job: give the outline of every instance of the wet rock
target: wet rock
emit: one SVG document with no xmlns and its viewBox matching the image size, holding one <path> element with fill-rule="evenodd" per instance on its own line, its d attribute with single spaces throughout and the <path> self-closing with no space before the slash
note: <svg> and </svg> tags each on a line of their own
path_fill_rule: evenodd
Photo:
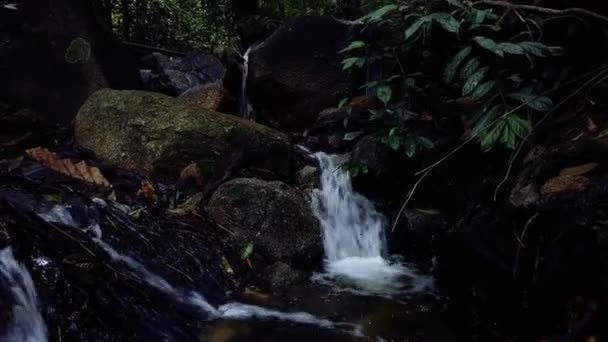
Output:
<svg viewBox="0 0 608 342">
<path fill-rule="evenodd" d="M 243 246 L 250 242 L 254 243 L 254 253 L 260 253 L 269 264 L 280 260 L 295 267 L 310 266 L 313 262 L 318 260 L 321 254 L 321 246 L 320 227 L 311 209 L 307 199 L 295 190 L 287 185 L 278 181 L 269 182 L 251 178 L 237 178 L 221 185 L 213 195 L 208 204 L 207 211 L 212 219 L 236 233 L 234 237 L 235 246 Z"/>
<path fill-rule="evenodd" d="M 207 84 L 200 85 L 190 89 L 185 92 L 179 97 L 181 101 L 188 103 L 203 109 L 218 111 L 222 111 L 222 105 L 225 99 L 226 94 L 221 82 L 215 82 Z"/>
<path fill-rule="evenodd" d="M 314 124 L 317 114 L 323 109 L 334 106 L 354 89 L 355 81 L 349 74 L 342 71 L 341 62 L 343 58 L 338 52 L 347 45 L 357 27 L 352 23 L 341 21 L 331 17 L 311 17 L 298 17 L 288 23 L 263 42 L 251 50 L 249 61 L 249 78 L 248 82 L 250 97 L 259 119 L 279 127 L 293 130 L 306 128 Z"/>
<path fill-rule="evenodd" d="M 269 266 L 264 270 L 263 274 L 268 284 L 271 289 L 277 289 L 284 288 L 288 286 L 302 281 L 306 279 L 306 277 L 304 273 L 300 271 L 292 269 L 288 264 L 282 262 L 278 262 L 274 264 Z"/>
<path fill-rule="evenodd" d="M 74 136 L 78 146 L 93 153 L 99 158 L 122 168 L 136 171 L 144 175 L 171 180 L 176 180 L 183 168 L 194 162 L 198 164 L 205 179 L 213 180 L 223 175 L 225 160 L 237 151 L 241 155 L 239 166 L 246 169 L 264 170 L 266 174 L 281 179 L 288 179 L 295 170 L 293 149 L 287 136 L 264 126 L 232 116 L 202 109 L 181 103 L 176 99 L 160 94 L 141 91 L 129 91 L 101 90 L 92 95 L 79 112 L 74 122 Z"/>
<path fill-rule="evenodd" d="M 298 172 L 297 177 L 297 181 L 298 185 L 317 184 L 318 184 L 320 175 L 319 170 L 317 167 L 306 165 Z"/>
<path fill-rule="evenodd" d="M 358 165 L 365 167 L 370 170 L 381 170 L 386 166 L 389 156 L 388 150 L 385 144 L 382 142 L 380 137 L 369 135 L 360 139 L 357 144 L 356 144 L 352 154 L 352 161 Z"/>
<path fill-rule="evenodd" d="M 217 82 L 221 83 L 225 75 L 226 70 L 222 64 L 215 56 L 198 53 L 193 53 L 183 57 L 172 57 L 156 52 L 148 56 L 144 57 L 144 63 L 149 68 L 149 72 L 144 70 L 140 71 L 141 81 L 144 89 L 155 91 L 159 91 L 172 96 L 178 96 L 195 87 Z"/>
</svg>

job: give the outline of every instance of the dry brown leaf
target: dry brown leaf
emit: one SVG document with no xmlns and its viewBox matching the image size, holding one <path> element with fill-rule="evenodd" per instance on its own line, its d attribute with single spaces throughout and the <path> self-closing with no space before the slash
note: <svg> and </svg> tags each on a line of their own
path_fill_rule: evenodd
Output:
<svg viewBox="0 0 608 342">
<path fill-rule="evenodd" d="M 85 182 L 94 185 L 105 187 L 110 187 L 111 185 L 109 181 L 104 177 L 99 168 L 90 166 L 84 161 L 75 164 L 69 159 L 60 159 L 57 154 L 41 147 L 38 147 L 26 150 L 27 155 L 32 159 L 56 172 Z"/>
<path fill-rule="evenodd" d="M 595 162 L 590 162 L 592 163 L 587 163 L 571 167 L 564 168 L 560 173 L 559 175 L 562 176 L 574 176 L 583 175 L 596 168 L 599 164 Z"/>
<path fill-rule="evenodd" d="M 141 187 L 137 192 L 137 196 L 156 202 L 158 199 L 154 186 L 151 182 L 145 180 L 141 182 Z"/>
<path fill-rule="evenodd" d="M 542 196 L 550 196 L 557 195 L 565 193 L 570 193 L 581 192 L 587 190 L 591 184 L 591 181 L 587 178 L 583 176 L 577 175 L 579 176 L 560 176 L 553 178 L 549 180 L 542 186 L 541 191 Z"/>
<path fill-rule="evenodd" d="M 179 179 L 182 181 L 192 180 L 197 186 L 203 186 L 205 182 L 204 181 L 201 170 L 198 164 L 192 162 L 181 171 Z"/>
</svg>

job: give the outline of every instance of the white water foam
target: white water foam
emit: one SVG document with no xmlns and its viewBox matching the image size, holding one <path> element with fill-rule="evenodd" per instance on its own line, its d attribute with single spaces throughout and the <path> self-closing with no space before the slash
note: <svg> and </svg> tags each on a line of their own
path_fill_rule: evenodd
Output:
<svg viewBox="0 0 608 342">
<path fill-rule="evenodd" d="M 242 56 L 243 60 L 242 69 L 242 77 L 240 99 L 240 112 L 241 116 L 247 119 L 250 119 L 251 113 L 251 109 L 247 92 L 247 81 L 249 73 L 249 55 L 251 51 L 253 46 L 250 46 Z"/>
<path fill-rule="evenodd" d="M 0 249 L 0 283 L 6 283 L 10 288 L 14 301 L 12 309 L 12 321 L 7 331 L 4 336 L 0 336 L 0 341 L 11 342 L 43 342 L 47 341 L 47 330 L 43 319 L 38 309 L 37 296 L 33 281 L 30 274 L 26 268 L 17 262 L 10 248 Z"/>
<path fill-rule="evenodd" d="M 387 245 L 384 232 L 386 221 L 370 201 L 353 190 L 349 174 L 342 166 L 346 160 L 345 156 L 327 154 L 320 152 L 314 155 L 319 162 L 321 173 L 321 187 L 312 192 L 312 208 L 321 225 L 325 256 L 325 273 L 314 275 L 312 279 L 320 282 L 342 285 L 357 293 L 391 296 L 403 293 L 423 292 L 432 289 L 432 278 L 419 275 L 414 269 L 403 263 L 387 260 Z"/>
</svg>

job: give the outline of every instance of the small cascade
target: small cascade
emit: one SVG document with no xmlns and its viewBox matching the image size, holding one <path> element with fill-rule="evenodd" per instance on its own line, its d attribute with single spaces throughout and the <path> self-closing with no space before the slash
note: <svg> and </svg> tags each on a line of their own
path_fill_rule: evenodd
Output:
<svg viewBox="0 0 608 342">
<path fill-rule="evenodd" d="M 240 93 L 240 112 L 241 116 L 247 119 L 250 119 L 252 110 L 250 105 L 248 96 L 247 91 L 247 81 L 249 73 L 249 55 L 251 51 L 253 46 L 250 46 L 246 51 L 242 57 L 243 58 L 242 71 L 242 79 Z"/>
<path fill-rule="evenodd" d="M 5 287 L 9 289 L 13 299 L 12 316 L 12 322 L 9 322 L 8 329 L 4 334 L 4 336 L 0 336 L 0 341 L 15 342 L 43 342 L 47 341 L 47 332 L 45 323 L 38 309 L 37 296 L 33 281 L 27 269 L 16 261 L 11 248 L 5 248 L 0 250 L 0 289 Z"/>
<path fill-rule="evenodd" d="M 318 318 L 311 314 L 304 312 L 283 312 L 243 303 L 234 302 L 221 305 L 216 308 L 207 301 L 204 295 L 197 291 L 178 288 L 172 285 L 162 277 L 146 268 L 143 264 L 132 257 L 121 253 L 107 243 L 102 240 L 102 231 L 97 223 L 93 223 L 86 227 L 79 227 L 66 206 L 55 205 L 50 210 L 38 213 L 39 217 L 48 223 L 60 224 L 78 229 L 88 234 L 93 242 L 106 252 L 113 261 L 124 265 L 135 275 L 151 287 L 163 293 L 178 303 L 198 309 L 207 319 L 247 319 L 251 318 L 280 320 L 303 324 L 310 324 L 329 329 L 338 329 L 356 336 L 362 336 L 361 328 L 356 325 L 345 323 L 335 323 L 326 319 Z M 104 200 L 98 198 L 93 201 L 99 205 L 106 205 Z M 34 342 L 39 340 L 30 340 Z"/>
<path fill-rule="evenodd" d="M 312 192 L 312 208 L 321 224 L 326 262 L 326 273 L 315 276 L 315 280 L 328 283 L 337 280 L 351 287 L 354 291 L 366 294 L 395 295 L 401 293 L 410 293 L 428 290 L 432 287 L 432 278 L 419 275 L 415 270 L 402 263 L 389 260 L 385 232 L 386 221 L 370 201 L 353 190 L 349 174 L 342 166 L 346 160 L 345 156 L 327 154 L 320 152 L 314 155 L 319 163 L 321 171 L 321 187 Z"/>
</svg>

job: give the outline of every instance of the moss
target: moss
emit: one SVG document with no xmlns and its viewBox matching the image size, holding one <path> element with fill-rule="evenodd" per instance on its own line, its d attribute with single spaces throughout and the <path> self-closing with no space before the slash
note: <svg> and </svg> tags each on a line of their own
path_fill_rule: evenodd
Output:
<svg viewBox="0 0 608 342">
<path fill-rule="evenodd" d="M 259 124 L 237 117 L 195 107 L 165 95 L 141 91 L 104 89 L 96 92 L 89 98 L 80 110 L 75 120 L 75 137 L 79 146 L 93 152 L 97 157 L 124 168 L 138 171 L 145 175 L 175 178 L 184 166 L 193 161 L 198 162 L 206 176 L 213 177 L 217 170 L 217 164 L 225 156 L 235 151 L 243 152 L 249 165 L 248 166 L 272 170 L 283 177 L 292 173 L 292 155 L 290 141 L 286 135 Z"/>
</svg>

